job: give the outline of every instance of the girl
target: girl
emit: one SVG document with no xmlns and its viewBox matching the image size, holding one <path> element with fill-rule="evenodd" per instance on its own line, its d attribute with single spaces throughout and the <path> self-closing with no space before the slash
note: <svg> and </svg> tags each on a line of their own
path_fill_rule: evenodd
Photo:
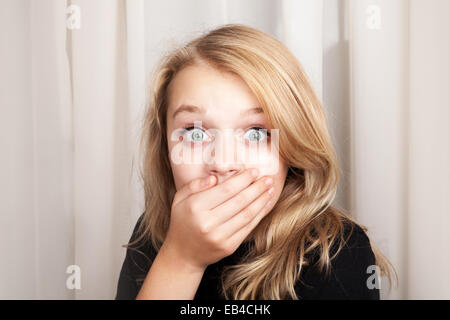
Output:
<svg viewBox="0 0 450 320">
<path fill-rule="evenodd" d="M 194 40 L 164 57 L 157 71 L 153 83 L 152 99 L 147 112 L 141 141 L 145 147 L 143 167 L 145 198 L 145 211 L 139 219 L 132 234 L 120 275 L 116 299 L 380 299 L 378 278 L 375 272 L 378 268 L 383 276 L 388 276 L 391 288 L 392 265 L 371 243 L 365 232 L 367 228 L 331 205 L 336 193 L 338 178 L 337 158 L 330 140 L 323 110 L 301 65 L 286 47 L 271 36 L 247 26 L 234 24 L 222 26 Z M 256 161 L 249 161 L 256 149 Z"/>
</svg>

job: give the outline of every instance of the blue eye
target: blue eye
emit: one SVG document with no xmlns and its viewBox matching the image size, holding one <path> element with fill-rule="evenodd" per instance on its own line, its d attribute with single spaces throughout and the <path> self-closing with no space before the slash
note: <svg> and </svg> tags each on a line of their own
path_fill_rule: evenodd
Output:
<svg viewBox="0 0 450 320">
<path fill-rule="evenodd" d="M 187 141 L 190 142 L 203 142 L 209 140 L 209 138 L 205 132 L 201 128 L 193 126 L 192 126 L 185 128 L 183 131 L 183 136 L 186 135 L 187 137 Z"/>
<path fill-rule="evenodd" d="M 249 129 L 244 136 L 244 137 L 248 138 L 250 142 L 257 141 L 255 142 L 261 141 L 264 139 L 269 139 L 270 135 L 270 132 L 267 131 L 267 129 L 259 127 L 251 127 L 253 128 L 249 128 Z"/>
<path fill-rule="evenodd" d="M 193 126 L 190 126 L 183 129 L 183 136 L 186 136 L 186 142 L 203 142 L 212 140 L 202 128 L 197 127 Z M 260 127 L 250 127 L 244 135 L 244 138 L 252 142 L 257 142 L 265 140 L 263 139 L 269 140 L 271 134 L 267 129 Z"/>
</svg>

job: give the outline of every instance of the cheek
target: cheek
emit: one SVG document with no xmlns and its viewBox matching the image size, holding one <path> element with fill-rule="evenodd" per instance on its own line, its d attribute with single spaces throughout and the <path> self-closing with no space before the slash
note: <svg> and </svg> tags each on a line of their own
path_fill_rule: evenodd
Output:
<svg viewBox="0 0 450 320">
<path fill-rule="evenodd" d="M 284 174 L 284 170 L 283 165 L 278 153 L 272 152 L 269 147 L 265 152 L 259 152 L 256 159 L 251 159 L 246 163 L 248 163 L 247 167 L 253 167 L 257 168 L 260 172 L 259 177 L 266 176 L 273 176 L 274 180 L 282 178 Z"/>
<path fill-rule="evenodd" d="M 178 190 L 186 184 L 195 179 L 201 176 L 201 172 L 196 172 L 199 171 L 194 169 L 191 165 L 179 164 L 175 164 L 171 163 L 171 167 L 172 169 L 174 182 L 177 190 Z"/>
<path fill-rule="evenodd" d="M 176 189 L 178 190 L 191 181 L 195 179 L 200 178 L 204 176 L 204 165 L 201 163 L 195 163 L 191 161 L 186 161 L 183 157 L 184 153 L 182 151 L 184 147 L 179 141 L 168 141 L 169 160 L 170 164 L 172 170 L 174 182 Z"/>
<path fill-rule="evenodd" d="M 267 159 L 261 159 L 261 165 L 246 165 L 247 168 L 253 167 L 258 168 L 260 173 L 258 179 L 264 176 L 270 176 L 273 178 L 275 191 L 273 197 L 274 201 L 272 205 L 277 201 L 283 189 L 285 182 L 287 174 L 287 167 L 281 158 L 276 157 L 267 155 Z M 269 165 L 265 164 L 269 163 Z"/>
</svg>

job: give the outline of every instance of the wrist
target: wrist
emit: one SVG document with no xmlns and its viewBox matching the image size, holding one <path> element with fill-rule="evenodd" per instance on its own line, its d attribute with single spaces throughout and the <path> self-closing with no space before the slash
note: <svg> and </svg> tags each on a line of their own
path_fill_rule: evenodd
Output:
<svg viewBox="0 0 450 320">
<path fill-rule="evenodd" d="M 158 254 L 160 255 L 160 259 L 164 260 L 170 265 L 175 266 L 178 270 L 182 270 L 190 274 L 203 274 L 207 266 L 201 266 L 197 265 L 191 261 L 190 261 L 181 253 L 172 246 L 163 243 Z"/>
</svg>

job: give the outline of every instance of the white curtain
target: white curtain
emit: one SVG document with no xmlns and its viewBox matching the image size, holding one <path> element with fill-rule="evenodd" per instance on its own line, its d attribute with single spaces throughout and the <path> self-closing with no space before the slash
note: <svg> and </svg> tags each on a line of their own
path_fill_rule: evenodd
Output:
<svg viewBox="0 0 450 320">
<path fill-rule="evenodd" d="M 364 1 L 350 1 L 350 59 L 352 164 L 351 208 L 358 218 L 369 226 L 374 239 L 397 267 L 402 285 L 393 296 L 399 298 L 431 299 L 450 298 L 450 276 L 448 272 L 450 265 L 450 169 L 448 165 L 450 161 L 450 23 L 448 17 L 450 13 L 450 2 L 445 0 L 429 1 Z"/>
<path fill-rule="evenodd" d="M 138 172 L 137 142 L 151 74 L 160 55 L 171 48 L 223 23 L 243 23 L 267 32 L 285 43 L 301 61 L 322 100 L 340 162 L 341 178 L 335 204 L 347 210 L 369 229 L 369 235 L 395 266 L 399 275 L 399 288 L 388 294 L 386 280 L 382 281 L 382 299 L 450 299 L 450 150 L 450 24 L 450 2 L 446 0 L 371 0 L 287 0 L 279 1 L 197 0 L 193 1 L 97 0 L 1 0 L 0 5 L 0 196 L 0 299 L 111 299 L 115 296 L 117 281 L 126 250 L 120 246 L 127 242 L 137 219 L 143 210 L 143 194 Z M 81 288 L 68 289 L 66 281 L 71 274 L 65 272 L 70 265 L 80 266 Z"/>
</svg>

